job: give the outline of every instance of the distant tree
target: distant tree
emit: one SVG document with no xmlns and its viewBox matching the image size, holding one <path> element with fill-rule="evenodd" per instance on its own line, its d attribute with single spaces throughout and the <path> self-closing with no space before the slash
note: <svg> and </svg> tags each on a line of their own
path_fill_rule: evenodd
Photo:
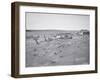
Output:
<svg viewBox="0 0 100 80">
<path fill-rule="evenodd" d="M 89 30 L 85 29 L 81 29 L 83 30 L 80 30 L 80 34 L 85 35 L 89 35 L 90 34 Z"/>
</svg>

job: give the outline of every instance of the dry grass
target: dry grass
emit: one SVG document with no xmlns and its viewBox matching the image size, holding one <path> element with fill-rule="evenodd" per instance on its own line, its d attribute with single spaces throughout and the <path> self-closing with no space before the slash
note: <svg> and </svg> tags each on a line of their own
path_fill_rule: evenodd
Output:
<svg viewBox="0 0 100 80">
<path fill-rule="evenodd" d="M 64 65 L 68 65 L 89 64 L 89 35 L 77 35 L 77 32 L 79 31 L 26 31 L 26 59 L 26 67 L 43 66 L 51 66 Z M 72 39 L 70 38 L 66 38 L 58 39 L 52 38 L 51 37 L 56 35 L 60 33 L 68 33 L 72 34 Z M 38 36 L 40 37 L 37 39 L 39 43 L 38 45 L 34 39 L 34 36 Z M 52 40 L 45 40 L 45 38 L 51 38 Z M 39 41 L 40 39 L 40 43 Z M 45 34 L 45 37 L 44 36 Z"/>
</svg>

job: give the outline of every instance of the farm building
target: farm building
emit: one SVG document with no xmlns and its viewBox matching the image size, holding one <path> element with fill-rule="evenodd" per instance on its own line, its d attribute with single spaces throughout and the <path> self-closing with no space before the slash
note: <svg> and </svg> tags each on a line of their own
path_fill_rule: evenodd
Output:
<svg viewBox="0 0 100 80">
<path fill-rule="evenodd" d="M 61 34 L 57 34 L 56 37 L 55 35 L 56 39 L 66 39 L 64 38 L 68 39 L 72 39 L 72 34 L 70 33 L 59 33 Z"/>
</svg>

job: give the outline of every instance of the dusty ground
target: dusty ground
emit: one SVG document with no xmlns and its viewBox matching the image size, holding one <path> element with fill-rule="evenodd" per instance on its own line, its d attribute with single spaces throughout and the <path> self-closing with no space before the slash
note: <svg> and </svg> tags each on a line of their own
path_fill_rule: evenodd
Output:
<svg viewBox="0 0 100 80">
<path fill-rule="evenodd" d="M 36 36 L 37 35 L 41 36 L 40 38 L 42 39 L 44 34 L 47 37 L 51 35 L 55 35 L 59 33 L 61 33 L 64 31 L 52 31 L 54 32 L 50 31 L 26 31 L 26 67 L 43 66 L 48 66 L 65 65 L 72 65 L 85 64 L 89 64 L 89 35 L 78 35 L 77 36 L 76 31 L 69 31 L 70 34 L 71 33 L 73 34 L 72 39 L 66 39 L 68 38 L 60 39 L 56 39 L 49 41 L 43 41 L 38 44 L 36 44 L 36 43 L 32 36 Z M 67 32 L 68 32 L 68 31 L 65 31 Z"/>
</svg>

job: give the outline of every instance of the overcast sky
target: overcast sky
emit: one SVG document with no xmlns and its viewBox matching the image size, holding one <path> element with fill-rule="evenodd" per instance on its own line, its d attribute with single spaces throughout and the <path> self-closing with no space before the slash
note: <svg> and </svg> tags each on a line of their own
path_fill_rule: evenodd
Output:
<svg viewBox="0 0 100 80">
<path fill-rule="evenodd" d="M 43 30 L 47 29 L 45 30 L 50 29 L 56 30 L 54 29 L 59 30 L 75 30 L 88 29 L 89 31 L 90 19 L 89 20 L 90 16 L 88 15 L 79 15 L 69 14 L 71 15 L 67 14 L 66 15 L 60 14 L 55 14 L 41 13 L 26 13 L 26 30 Z"/>
</svg>

